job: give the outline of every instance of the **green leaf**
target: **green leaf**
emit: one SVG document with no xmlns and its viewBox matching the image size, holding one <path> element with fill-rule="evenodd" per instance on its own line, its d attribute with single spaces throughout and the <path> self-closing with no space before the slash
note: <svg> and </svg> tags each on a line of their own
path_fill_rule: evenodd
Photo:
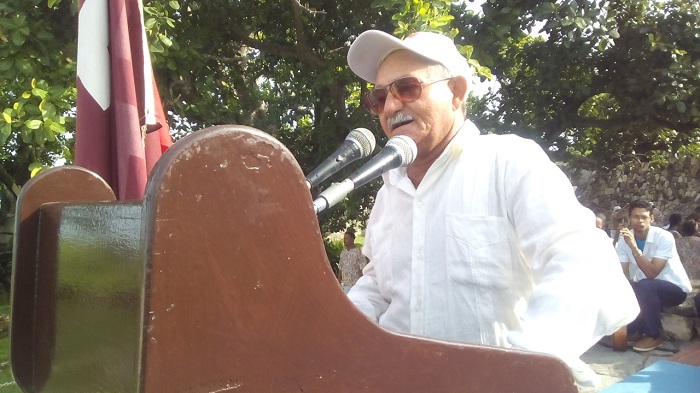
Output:
<svg viewBox="0 0 700 393">
<path fill-rule="evenodd" d="M 67 131 L 66 130 L 65 126 L 57 122 L 51 122 L 49 126 L 50 130 L 55 133 L 64 133 Z"/>
<path fill-rule="evenodd" d="M 32 144 L 33 140 L 33 134 L 31 130 L 25 129 L 21 129 L 19 133 L 20 137 L 22 141 L 23 142 L 27 144 Z"/>
<path fill-rule="evenodd" d="M 48 31 L 44 30 L 40 30 L 40 31 L 32 35 L 42 40 L 46 40 L 45 41 L 51 40 L 51 41 L 55 40 L 55 38 L 53 34 L 52 34 Z"/>
<path fill-rule="evenodd" d="M 31 177 L 33 177 L 37 174 L 43 169 L 45 168 L 43 164 L 39 162 L 32 162 L 28 167 L 31 173 Z"/>
<path fill-rule="evenodd" d="M 6 123 L 10 124 L 12 123 L 12 119 L 10 115 L 4 112 L 3 113 L 3 117 Z"/>
<path fill-rule="evenodd" d="M 169 6 L 174 9 L 176 10 L 180 9 L 180 5 L 178 1 L 172 0 L 169 2 Z"/>
<path fill-rule="evenodd" d="M 11 59 L 3 58 L 4 59 L 0 59 L 0 71 L 7 71 L 12 67 L 13 63 Z"/>
<path fill-rule="evenodd" d="M 32 94 L 41 98 L 42 100 L 46 98 L 47 94 L 47 91 L 42 89 L 37 88 L 33 88 L 32 90 Z"/>
<path fill-rule="evenodd" d="M 172 44 L 172 40 L 166 36 L 162 34 L 159 34 L 158 37 L 161 42 L 167 47 L 170 47 Z"/>
<path fill-rule="evenodd" d="M 161 53 L 165 51 L 165 49 L 159 41 L 157 41 L 150 45 L 149 46 L 149 50 L 154 53 Z"/>
<path fill-rule="evenodd" d="M 51 142 L 56 140 L 56 137 L 54 133 L 50 127 L 45 123 L 41 130 L 41 135 L 43 136 L 43 140 Z"/>
<path fill-rule="evenodd" d="M 678 101 L 676 104 L 676 106 L 677 110 L 681 113 L 685 113 L 687 109 L 686 104 L 682 101 Z"/>
<path fill-rule="evenodd" d="M 24 124 L 27 128 L 31 130 L 35 130 L 39 128 L 42 124 L 43 122 L 40 120 L 26 120 L 24 123 Z"/>
<path fill-rule="evenodd" d="M 11 33 L 11 40 L 13 44 L 17 46 L 21 46 L 25 43 L 26 39 L 26 35 L 22 34 L 17 30 L 16 30 Z"/>
<path fill-rule="evenodd" d="M 145 28 L 150 30 L 151 29 L 156 25 L 156 19 L 154 18 L 149 18 L 145 20 L 144 24 Z"/>
<path fill-rule="evenodd" d="M 0 129 L 0 146 L 4 146 L 7 140 L 10 137 L 12 129 L 10 124 L 4 124 Z"/>
<path fill-rule="evenodd" d="M 30 74 L 32 71 L 32 67 L 31 62 L 27 59 L 22 58 L 18 58 L 15 60 L 15 64 L 16 68 L 24 74 Z"/>
</svg>

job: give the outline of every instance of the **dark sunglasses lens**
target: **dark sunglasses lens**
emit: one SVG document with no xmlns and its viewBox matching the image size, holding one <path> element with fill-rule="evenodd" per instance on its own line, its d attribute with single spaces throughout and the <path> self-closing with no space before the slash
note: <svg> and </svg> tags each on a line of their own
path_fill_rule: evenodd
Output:
<svg viewBox="0 0 700 393">
<path fill-rule="evenodd" d="M 404 103 L 416 101 L 421 96 L 422 90 L 421 81 L 414 77 L 407 77 L 395 81 L 392 85 L 393 89 L 392 91 L 398 100 Z"/>
<path fill-rule="evenodd" d="M 386 99 L 388 93 L 386 89 L 374 89 L 367 92 L 364 97 L 364 104 L 372 113 L 376 114 L 380 113 L 383 109 Z"/>
</svg>

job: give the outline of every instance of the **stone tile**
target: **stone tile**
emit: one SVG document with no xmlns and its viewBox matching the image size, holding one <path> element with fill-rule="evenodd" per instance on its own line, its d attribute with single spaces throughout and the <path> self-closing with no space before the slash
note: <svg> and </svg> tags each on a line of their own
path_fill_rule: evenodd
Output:
<svg viewBox="0 0 700 393">
<path fill-rule="evenodd" d="M 604 340 L 592 347 L 581 356 L 581 360 L 590 366 L 601 378 L 601 386 L 597 388 L 580 388 L 579 393 L 596 393 L 636 373 L 658 361 L 669 357 L 678 351 L 696 343 L 699 339 L 697 338 L 691 341 L 666 340 L 661 348 L 656 350 L 644 353 L 638 353 L 630 348 L 626 351 L 613 351 L 609 343 Z"/>
</svg>

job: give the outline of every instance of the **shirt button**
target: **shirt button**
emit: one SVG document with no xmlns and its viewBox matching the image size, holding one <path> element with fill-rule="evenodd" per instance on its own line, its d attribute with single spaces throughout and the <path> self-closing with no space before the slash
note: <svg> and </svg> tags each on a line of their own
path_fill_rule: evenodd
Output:
<svg viewBox="0 0 700 393">
<path fill-rule="evenodd" d="M 422 202 L 418 202 L 417 205 L 418 208 L 421 209 L 423 208 L 423 204 Z"/>
</svg>

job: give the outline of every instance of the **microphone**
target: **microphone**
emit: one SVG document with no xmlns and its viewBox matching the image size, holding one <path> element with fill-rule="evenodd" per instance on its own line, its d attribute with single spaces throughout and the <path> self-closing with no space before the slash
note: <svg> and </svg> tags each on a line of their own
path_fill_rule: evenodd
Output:
<svg viewBox="0 0 700 393">
<path fill-rule="evenodd" d="M 351 131 L 345 139 L 342 145 L 337 149 L 334 152 L 306 177 L 308 187 L 311 188 L 315 186 L 355 160 L 369 156 L 374 150 L 376 143 L 375 138 L 371 131 L 365 128 L 358 128 Z"/>
<path fill-rule="evenodd" d="M 417 147 L 414 141 L 410 138 L 403 135 L 399 135 L 390 139 L 382 150 L 359 169 L 342 182 L 333 184 L 321 193 L 313 202 L 314 209 L 317 214 L 323 210 L 336 204 L 348 195 L 349 192 L 365 184 L 389 170 L 410 165 L 414 160 L 417 153 Z"/>
</svg>

